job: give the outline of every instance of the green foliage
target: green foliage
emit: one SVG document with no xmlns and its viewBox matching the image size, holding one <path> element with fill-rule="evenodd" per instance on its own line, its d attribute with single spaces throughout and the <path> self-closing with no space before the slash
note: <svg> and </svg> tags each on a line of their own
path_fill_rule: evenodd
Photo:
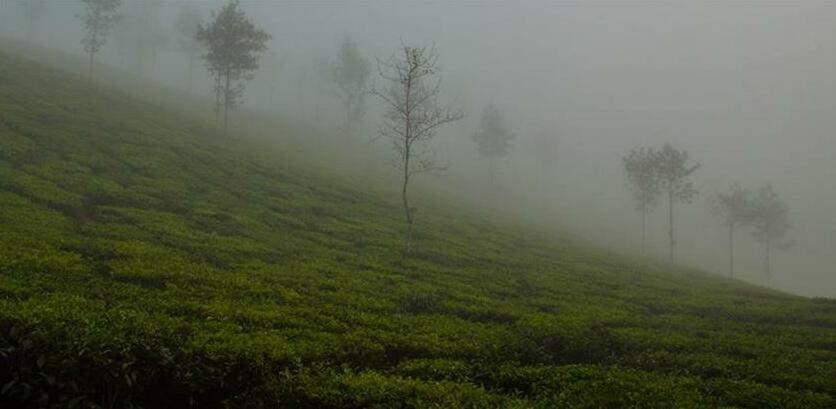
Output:
<svg viewBox="0 0 836 409">
<path fill-rule="evenodd" d="M 0 207 L 0 407 L 199 407 L 203 408 L 518 407 L 555 408 L 763 407 L 833 408 L 836 404 L 836 305 L 833 300 L 801 298 L 716 277 L 633 262 L 534 231 L 492 224 L 467 214 L 426 210 L 411 259 L 399 264 L 403 217 L 398 205 L 358 191 L 336 178 L 323 176 L 278 153 L 270 162 L 242 148 L 224 146 L 211 128 L 115 92 L 79 85 L 54 71 L 0 54 Z"/>
</svg>

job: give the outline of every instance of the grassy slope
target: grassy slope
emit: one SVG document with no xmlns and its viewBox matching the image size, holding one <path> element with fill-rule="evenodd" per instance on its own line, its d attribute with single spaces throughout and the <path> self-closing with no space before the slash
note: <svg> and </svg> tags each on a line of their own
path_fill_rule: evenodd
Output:
<svg viewBox="0 0 836 409">
<path fill-rule="evenodd" d="M 657 266 L 624 260 L 540 233 L 494 224 L 454 211 L 420 214 L 415 257 L 404 265 L 396 263 L 403 226 L 398 206 L 375 195 L 358 191 L 335 178 L 307 171 L 298 158 L 275 156 L 270 160 L 224 142 L 205 124 L 40 66 L 0 53 L 0 388 L 0 404 L 45 401 L 119 407 L 130 401 L 149 407 L 283 406 L 292 407 L 444 406 L 498 407 L 617 407 L 836 407 L 836 301 L 800 298 L 690 271 L 663 271 Z"/>
</svg>

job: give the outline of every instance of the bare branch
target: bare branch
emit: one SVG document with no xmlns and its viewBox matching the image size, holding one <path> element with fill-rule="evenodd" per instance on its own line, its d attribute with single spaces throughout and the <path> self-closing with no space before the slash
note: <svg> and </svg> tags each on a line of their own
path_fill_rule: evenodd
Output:
<svg viewBox="0 0 836 409">
<path fill-rule="evenodd" d="M 437 62 L 438 58 L 434 45 L 430 47 L 414 47 L 402 43 L 397 52 L 387 61 L 377 61 L 378 75 L 390 85 L 386 92 L 371 86 L 368 92 L 378 97 L 388 107 L 384 117 L 384 125 L 380 128 L 379 137 L 387 139 L 391 145 L 394 153 L 393 157 L 403 173 L 402 200 L 408 228 L 405 242 L 404 257 L 408 253 L 414 213 L 416 209 L 409 205 L 407 190 L 411 176 L 444 169 L 436 164 L 435 154 L 430 143 L 439 127 L 463 118 L 463 114 L 448 107 L 439 106 L 436 100 L 440 90 L 440 79 L 431 80 L 438 72 Z"/>
</svg>

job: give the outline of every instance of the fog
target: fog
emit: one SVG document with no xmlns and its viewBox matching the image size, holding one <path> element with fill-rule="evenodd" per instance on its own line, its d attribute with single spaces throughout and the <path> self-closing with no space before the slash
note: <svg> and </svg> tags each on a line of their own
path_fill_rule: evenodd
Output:
<svg viewBox="0 0 836 409">
<path fill-rule="evenodd" d="M 677 262 L 722 275 L 728 274 L 727 231 L 709 210 L 708 197 L 735 182 L 753 189 L 770 183 L 789 207 L 791 248 L 774 252 L 770 286 L 802 295 L 836 297 L 836 81 L 836 2 L 828 1 L 545 1 L 263 1 L 241 1 L 242 9 L 273 37 L 253 81 L 248 83 L 242 111 L 266 112 L 276 119 L 303 123 L 333 138 L 317 146 L 332 146 L 336 153 L 346 141 L 338 136 L 340 110 L 327 75 L 344 37 L 350 37 L 370 62 L 387 59 L 401 44 L 436 45 L 442 81 L 440 98 L 463 110 L 468 117 L 441 130 L 432 145 L 448 166 L 442 175 L 422 177 L 419 188 L 433 193 L 433 198 L 477 207 L 489 214 L 560 231 L 627 254 L 638 255 L 642 223 L 627 185 L 621 157 L 633 148 L 671 144 L 702 165 L 691 178 L 700 193 L 692 203 L 676 205 Z M 220 1 L 162 2 L 158 13 L 159 29 L 168 34 L 152 64 L 140 53 L 127 54 L 111 35 L 97 62 L 134 75 L 186 90 L 188 62 L 178 48 L 173 26 L 182 3 L 200 7 L 205 17 L 225 3 Z M 54 0 L 38 20 L 30 41 L 40 46 L 83 55 L 79 1 Z M 501 108 L 515 136 L 509 154 L 498 162 L 495 180 L 491 180 L 471 138 L 478 126 L 481 112 L 489 103 Z M 373 141 L 382 119 L 379 101 L 369 95 L 365 115 L 352 149 L 360 172 L 372 165 L 387 166 L 388 147 Z M 743 228 L 736 236 L 736 272 L 739 279 L 764 286 L 763 247 Z M 0 0 L 0 36 L 27 39 L 26 7 L 18 1 Z M 649 215 L 648 238 L 650 256 L 664 260 L 667 253 L 667 213 L 663 202 Z M 214 89 L 203 65 L 196 63 L 192 93 L 210 100 Z M 416 206 L 426 206 L 429 199 L 416 194 Z M 396 169 L 389 167 L 387 177 L 396 177 Z M 373 83 L 381 82 L 373 69 Z"/>
</svg>

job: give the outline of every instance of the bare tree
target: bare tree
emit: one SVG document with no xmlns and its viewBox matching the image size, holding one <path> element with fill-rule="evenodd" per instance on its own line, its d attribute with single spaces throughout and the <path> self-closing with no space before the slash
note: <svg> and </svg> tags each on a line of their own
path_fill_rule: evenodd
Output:
<svg viewBox="0 0 836 409">
<path fill-rule="evenodd" d="M 674 233 L 674 204 L 677 202 L 690 203 L 697 194 L 697 190 L 694 188 L 692 183 L 687 180 L 690 175 L 700 167 L 700 164 L 688 165 L 688 152 L 675 149 L 669 144 L 665 144 L 661 150 L 656 153 L 655 168 L 661 183 L 663 191 L 667 193 L 668 198 L 669 220 L 669 227 L 668 231 L 669 239 L 669 260 L 672 264 L 674 260 L 674 248 L 676 244 Z"/>
<path fill-rule="evenodd" d="M 342 101 L 345 115 L 343 129 L 345 136 L 351 138 L 354 124 L 360 120 L 365 112 L 364 99 L 371 69 L 368 61 L 361 55 L 356 44 L 349 37 L 345 37 L 340 49 L 337 60 L 333 66 L 333 81 L 337 89 L 337 95 Z"/>
<path fill-rule="evenodd" d="M 130 51 L 133 55 L 135 73 L 140 76 L 147 72 L 150 77 L 154 77 L 156 66 L 156 57 L 161 48 L 165 45 L 167 38 L 163 31 L 159 16 L 163 6 L 162 0 L 132 0 L 127 3 L 120 23 L 115 34 L 115 40 L 120 51 L 121 63 L 124 64 L 125 57 Z"/>
<path fill-rule="evenodd" d="M 661 192 L 661 185 L 656 166 L 657 154 L 656 149 L 643 147 L 638 149 L 633 149 L 626 155 L 622 157 L 622 163 L 624 167 L 632 194 L 636 203 L 637 209 L 641 212 L 642 218 L 642 237 L 641 241 L 642 255 L 646 250 L 646 226 L 647 216 L 657 203 Z"/>
<path fill-rule="evenodd" d="M 318 123 L 322 117 L 323 107 L 323 96 L 327 94 L 329 81 L 333 80 L 331 66 L 327 57 L 323 55 L 315 55 L 310 62 L 310 66 L 301 68 L 306 71 L 300 74 L 300 80 L 299 87 L 306 86 L 305 82 L 313 81 L 314 113 L 314 118 Z M 299 94 L 303 92 L 300 87 Z"/>
<path fill-rule="evenodd" d="M 440 72 L 437 63 L 438 57 L 434 47 L 419 47 L 403 45 L 388 61 L 380 63 L 378 68 L 381 78 L 388 82 L 388 88 L 381 90 L 372 88 L 372 93 L 382 100 L 387 109 L 384 124 L 380 130 L 380 136 L 390 142 L 395 154 L 395 159 L 402 172 L 402 200 L 407 226 L 402 257 L 405 258 L 409 255 L 412 237 L 415 209 L 409 206 L 408 193 L 409 182 L 414 175 L 440 169 L 435 160 L 435 152 L 430 144 L 440 126 L 464 118 L 462 113 L 449 107 L 439 105 L 437 98 L 440 88 L 440 80 L 433 78 Z"/>
<path fill-rule="evenodd" d="M 549 167 L 555 165 L 558 159 L 560 145 L 559 140 L 559 136 L 551 126 L 542 126 L 528 138 L 524 140 L 526 153 L 531 156 L 544 167 Z"/>
<path fill-rule="evenodd" d="M 149 62 L 147 69 L 151 78 L 155 77 L 156 73 L 156 69 L 157 55 L 167 42 L 167 38 L 162 28 L 160 21 L 160 14 L 163 4 L 162 0 L 140 0 L 135 2 L 138 8 L 136 16 L 137 30 L 135 33 L 137 44 L 137 58 L 138 62 L 145 60 Z"/>
<path fill-rule="evenodd" d="M 118 11 L 121 4 L 121 0 L 81 0 L 85 7 L 85 12 L 78 17 L 83 21 L 85 28 L 85 35 L 82 40 L 83 46 L 89 57 L 88 76 L 92 79 L 94 56 L 106 43 L 107 38 L 120 18 Z"/>
<path fill-rule="evenodd" d="M 126 68 L 129 51 L 131 51 L 135 43 L 135 38 L 133 34 L 133 27 L 130 21 L 130 18 L 125 18 L 124 14 L 115 27 L 113 34 L 113 43 L 119 54 L 119 64 L 120 68 Z"/>
<path fill-rule="evenodd" d="M 193 87 L 193 68 L 195 59 L 203 50 L 202 44 L 198 41 L 197 36 L 203 21 L 203 17 L 201 11 L 193 5 L 183 4 L 178 13 L 175 27 L 178 34 L 178 45 L 179 51 L 183 53 L 188 60 L 188 90 L 191 91 Z"/>
<path fill-rule="evenodd" d="M 27 23 L 28 21 L 27 30 L 27 41 L 32 42 L 34 38 L 34 33 L 36 30 L 37 21 L 41 19 L 47 10 L 48 0 L 25 0 Z"/>
<path fill-rule="evenodd" d="M 259 72 L 256 76 L 262 81 L 261 85 L 263 88 L 265 101 L 269 107 L 275 107 L 275 96 L 277 89 L 277 82 L 284 67 L 286 62 L 285 56 L 271 50 L 263 57 L 260 65 Z"/>
<path fill-rule="evenodd" d="M 508 128 L 506 121 L 504 112 L 493 105 L 488 105 L 482 113 L 480 121 L 480 129 L 472 136 L 472 140 L 476 143 L 479 154 L 484 158 L 488 159 L 489 165 L 488 173 L 492 183 L 495 179 L 496 161 L 501 158 L 507 156 L 510 148 L 510 141 L 517 137 Z"/>
<path fill-rule="evenodd" d="M 200 27 L 197 34 L 197 39 L 206 46 L 207 51 L 202 57 L 215 80 L 216 104 L 215 115 L 219 124 L 221 108 L 223 108 L 225 130 L 228 126 L 228 112 L 239 104 L 243 95 L 244 81 L 252 79 L 252 73 L 259 68 L 258 62 L 261 53 L 267 49 L 267 42 L 272 38 L 269 34 L 255 26 L 240 7 L 237 0 L 233 0 L 222 7 L 220 11 L 212 13 L 212 21 Z"/>
<path fill-rule="evenodd" d="M 716 192 L 710 200 L 711 207 L 713 214 L 728 228 L 729 268 L 730 277 L 734 278 L 734 233 L 736 228 L 747 223 L 751 220 L 752 198 L 752 192 L 737 185 L 733 184 L 726 193 Z"/>
<path fill-rule="evenodd" d="M 752 202 L 750 217 L 754 229 L 753 236 L 765 245 L 765 258 L 764 269 L 767 285 L 771 279 L 771 252 L 773 247 L 784 248 L 791 246 L 791 242 L 785 240 L 781 241 L 787 234 L 791 226 L 788 220 L 788 208 L 774 191 L 771 185 L 767 185 L 759 189 Z"/>
</svg>

